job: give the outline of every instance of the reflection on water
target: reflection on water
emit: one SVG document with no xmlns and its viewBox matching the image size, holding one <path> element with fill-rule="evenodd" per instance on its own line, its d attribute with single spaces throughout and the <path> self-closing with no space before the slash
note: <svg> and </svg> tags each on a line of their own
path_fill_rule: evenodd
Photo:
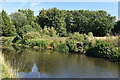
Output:
<svg viewBox="0 0 120 80">
<path fill-rule="evenodd" d="M 79 54 L 64 54 L 55 52 L 48 50 L 37 50 L 29 48 L 22 47 L 18 47 L 14 46 L 12 47 L 4 48 L 2 52 L 4 54 L 7 64 L 8 62 L 13 69 L 15 73 L 20 75 L 21 77 L 26 78 L 117 78 L 118 76 L 118 65 L 119 64 L 110 62 L 107 60 L 96 58 L 87 57 L 87 56 Z"/>
</svg>

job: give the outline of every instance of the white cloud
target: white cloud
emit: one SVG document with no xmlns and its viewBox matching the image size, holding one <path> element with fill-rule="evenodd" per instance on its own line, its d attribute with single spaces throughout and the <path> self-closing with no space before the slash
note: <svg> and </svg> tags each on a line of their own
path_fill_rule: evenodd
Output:
<svg viewBox="0 0 120 80">
<path fill-rule="evenodd" d="M 31 3 L 30 8 L 31 9 L 37 11 L 42 9 L 44 7 L 41 6 L 41 2 L 31 2 L 30 5 Z"/>
<path fill-rule="evenodd" d="M 32 2 L 31 4 L 31 8 L 32 7 L 40 5 L 41 2 Z"/>
</svg>

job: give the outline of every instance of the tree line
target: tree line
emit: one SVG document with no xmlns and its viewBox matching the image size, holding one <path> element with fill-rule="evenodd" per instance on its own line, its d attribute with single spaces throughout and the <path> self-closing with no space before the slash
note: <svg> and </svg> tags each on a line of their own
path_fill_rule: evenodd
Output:
<svg viewBox="0 0 120 80">
<path fill-rule="evenodd" d="M 34 32 L 38 32 L 42 34 L 44 33 L 50 35 L 56 34 L 59 36 L 63 37 L 67 37 L 71 34 L 77 32 L 78 32 L 81 34 L 87 34 L 90 32 L 92 32 L 94 36 L 105 36 L 111 34 L 119 34 L 120 32 L 120 21 L 116 21 L 116 20 L 115 16 L 111 16 L 110 14 L 105 11 L 101 10 L 96 11 L 82 10 L 60 10 L 56 8 L 53 8 L 49 9 L 42 9 L 39 13 L 39 15 L 35 16 L 34 15 L 34 11 L 33 11 L 29 9 L 24 10 L 20 9 L 16 12 L 12 13 L 9 15 L 7 14 L 5 10 L 2 10 L 2 12 L 0 12 L 0 18 L 1 32 L 2 36 L 13 36 L 18 35 L 22 37 L 23 35 L 24 34 L 25 34 L 32 31 Z"/>
</svg>

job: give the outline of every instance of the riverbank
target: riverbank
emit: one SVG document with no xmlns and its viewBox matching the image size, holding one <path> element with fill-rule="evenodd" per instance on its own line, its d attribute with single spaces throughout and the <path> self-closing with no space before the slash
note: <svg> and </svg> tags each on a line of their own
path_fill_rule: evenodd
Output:
<svg viewBox="0 0 120 80">
<path fill-rule="evenodd" d="M 119 58 L 120 56 L 118 48 L 118 36 L 102 37 L 95 37 L 91 35 L 82 34 L 76 33 L 73 34 L 69 37 L 45 37 L 37 38 L 33 39 L 35 38 L 30 38 L 30 39 L 25 37 L 21 39 L 20 40 L 18 36 L 16 37 L 3 37 L 2 42 L 2 43 L 6 44 L 10 44 L 12 43 L 12 45 L 20 46 L 24 46 L 29 47 L 40 49 L 50 49 L 54 51 L 57 51 L 63 53 L 69 53 L 67 52 L 77 53 L 82 54 L 80 53 L 87 55 L 87 56 L 96 57 L 108 59 L 115 62 L 120 62 Z M 15 40 L 15 43 L 12 42 L 14 42 Z"/>
<path fill-rule="evenodd" d="M 16 76 L 12 73 L 12 69 L 7 65 L 1 52 L 0 53 L 0 80 L 3 78 L 14 78 Z"/>
</svg>

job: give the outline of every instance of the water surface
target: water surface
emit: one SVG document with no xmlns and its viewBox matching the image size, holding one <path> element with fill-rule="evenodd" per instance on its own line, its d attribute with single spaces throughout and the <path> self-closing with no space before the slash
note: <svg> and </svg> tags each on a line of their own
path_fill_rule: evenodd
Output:
<svg viewBox="0 0 120 80">
<path fill-rule="evenodd" d="M 30 48 L 18 47 L 13 46 L 13 47 L 4 48 L 2 52 L 4 54 L 6 61 L 6 63 L 10 64 L 10 65 L 13 69 L 15 74 L 18 75 L 19 75 L 23 78 L 117 78 L 118 76 L 118 64 L 116 63 L 114 63 L 104 59 L 88 57 L 84 55 L 80 54 L 73 54 L 53 52 L 54 51 L 46 50 L 34 49 Z"/>
</svg>

